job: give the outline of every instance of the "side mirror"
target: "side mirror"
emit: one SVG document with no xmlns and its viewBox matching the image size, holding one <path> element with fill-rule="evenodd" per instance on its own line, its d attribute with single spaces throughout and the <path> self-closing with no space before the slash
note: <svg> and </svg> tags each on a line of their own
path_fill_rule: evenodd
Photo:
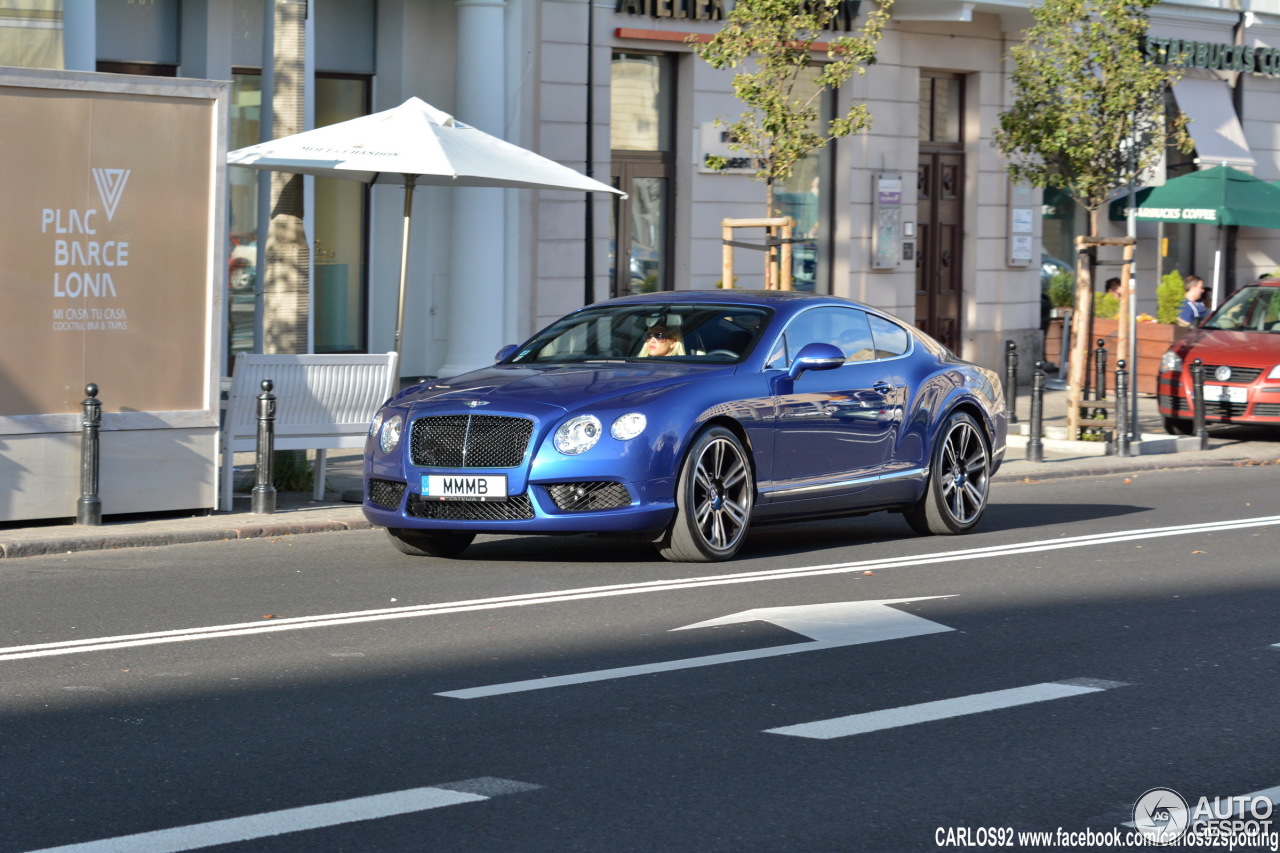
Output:
<svg viewBox="0 0 1280 853">
<path fill-rule="evenodd" d="M 515 344 L 510 344 L 501 348 L 497 353 L 494 358 L 495 363 L 502 362 L 514 354 L 519 347 Z"/>
<path fill-rule="evenodd" d="M 845 364 L 845 358 L 843 352 L 832 344 L 814 342 L 806 345 L 801 349 L 792 363 L 787 375 L 794 380 L 803 372 L 807 370 L 826 370 L 840 367 Z"/>
</svg>

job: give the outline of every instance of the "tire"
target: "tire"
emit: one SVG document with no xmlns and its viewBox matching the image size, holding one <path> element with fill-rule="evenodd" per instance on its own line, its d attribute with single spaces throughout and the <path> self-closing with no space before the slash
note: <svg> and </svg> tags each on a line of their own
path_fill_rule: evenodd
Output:
<svg viewBox="0 0 1280 853">
<path fill-rule="evenodd" d="M 658 543 L 659 551 L 665 559 L 675 562 L 708 562 L 728 560 L 737 553 L 746 537 L 755 495 L 755 485 L 750 459 L 735 435 L 723 427 L 711 427 L 695 437 L 681 468 L 676 491 L 676 516 Z"/>
<path fill-rule="evenodd" d="M 427 532 L 396 528 L 387 528 L 386 533 L 392 545 L 400 552 L 411 556 L 449 558 L 458 556 L 469 546 L 475 537 L 475 533 L 443 532 Z"/>
<path fill-rule="evenodd" d="M 1193 423 L 1190 419 L 1170 417 L 1165 417 L 1163 420 L 1164 428 L 1167 434 L 1178 436 L 1189 436 L 1193 434 Z"/>
<path fill-rule="evenodd" d="M 904 513 L 907 523 L 920 535 L 945 535 L 967 533 L 977 525 L 985 511 L 988 501 L 991 471 L 991 457 L 987 441 L 978 423 L 968 414 L 956 412 L 948 418 L 935 443 L 930 474 L 924 494 L 919 501 Z"/>
</svg>

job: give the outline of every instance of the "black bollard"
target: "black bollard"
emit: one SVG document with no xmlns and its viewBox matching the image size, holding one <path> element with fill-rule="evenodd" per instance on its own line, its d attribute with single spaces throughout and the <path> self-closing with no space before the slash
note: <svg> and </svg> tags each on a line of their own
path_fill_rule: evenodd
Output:
<svg viewBox="0 0 1280 853">
<path fill-rule="evenodd" d="M 266 514 L 274 513 L 276 506 L 276 491 L 273 485 L 274 426 L 276 406 L 276 397 L 272 394 L 273 382 L 266 378 L 261 382 L 262 393 L 258 395 L 258 423 L 256 453 L 256 483 L 251 494 L 251 513 Z"/>
<path fill-rule="evenodd" d="M 1205 415 L 1204 378 L 1204 368 L 1202 359 L 1197 358 L 1193 361 L 1190 371 L 1192 379 L 1193 393 L 1193 431 L 1200 441 L 1200 450 L 1208 450 L 1208 438 Z"/>
<path fill-rule="evenodd" d="M 76 523 L 82 525 L 102 525 L 101 501 L 98 495 L 99 483 L 99 435 L 101 420 L 101 402 L 96 399 L 99 390 L 96 384 L 90 383 L 85 386 L 87 397 L 82 402 L 81 445 L 81 496 L 77 502 Z"/>
<path fill-rule="evenodd" d="M 1094 353 L 1096 374 L 1094 399 L 1098 401 L 1105 400 L 1107 396 L 1106 389 L 1106 368 L 1108 356 L 1104 339 L 1098 338 L 1097 347 Z"/>
<path fill-rule="evenodd" d="M 1031 398 L 1030 431 L 1026 448 L 1026 460 L 1034 462 L 1043 462 L 1042 426 L 1043 422 L 1043 400 L 1046 378 L 1043 361 L 1036 361 L 1033 376 Z"/>
<path fill-rule="evenodd" d="M 1015 342 L 1007 339 L 1005 358 L 1005 387 L 1006 405 L 1008 412 L 1008 422 L 1012 424 L 1019 423 L 1016 411 L 1017 395 L 1017 377 L 1018 357 L 1017 346 Z"/>
<path fill-rule="evenodd" d="M 1115 374 L 1117 400 L 1116 407 L 1116 435 L 1117 455 L 1121 457 L 1128 457 L 1130 453 L 1129 418 L 1128 403 L 1128 376 L 1125 359 L 1120 359 L 1117 363 L 1117 368 Z"/>
</svg>

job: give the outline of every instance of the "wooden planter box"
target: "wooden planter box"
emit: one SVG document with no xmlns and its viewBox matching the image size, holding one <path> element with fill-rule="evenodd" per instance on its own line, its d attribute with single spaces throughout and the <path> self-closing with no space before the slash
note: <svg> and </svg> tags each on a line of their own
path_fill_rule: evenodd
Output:
<svg viewBox="0 0 1280 853">
<path fill-rule="evenodd" d="M 1188 333 L 1190 329 L 1168 324 L 1138 322 L 1136 327 L 1138 364 L 1136 371 L 1130 368 L 1131 382 L 1136 381 L 1138 393 L 1152 395 L 1156 393 L 1157 377 L 1161 357 L 1172 343 Z M 1102 338 L 1107 351 L 1107 385 L 1114 393 L 1114 372 L 1118 359 L 1122 356 L 1115 351 L 1118 345 L 1117 320 L 1094 318 L 1089 350 L 1091 354 L 1090 377 L 1091 382 L 1095 368 L 1092 363 L 1092 351 L 1097 348 L 1097 338 Z M 1062 318 L 1053 318 L 1046 333 L 1045 348 L 1045 359 L 1062 365 Z"/>
</svg>

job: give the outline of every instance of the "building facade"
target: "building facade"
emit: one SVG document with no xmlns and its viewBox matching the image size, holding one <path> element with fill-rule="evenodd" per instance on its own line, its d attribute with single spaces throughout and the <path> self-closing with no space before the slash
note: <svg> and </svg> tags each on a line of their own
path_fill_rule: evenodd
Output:
<svg viewBox="0 0 1280 853">
<path fill-rule="evenodd" d="M 764 216 L 764 188 L 730 152 L 716 120 L 739 115 L 728 72 L 713 70 L 694 55 L 687 40 L 715 33 L 733 0 L 28 0 L 0 4 L 0 63 L 232 81 L 229 149 L 253 144 L 268 134 L 277 69 L 276 6 L 303 5 L 305 28 L 298 45 L 305 126 L 318 126 L 393 107 L 415 95 L 473 125 L 625 190 L 626 201 L 564 192 L 505 190 L 480 198 L 457 188 L 416 189 L 402 371 L 405 376 L 448 375 L 483 365 L 504 344 L 521 340 L 561 314 L 592 301 L 641 290 L 763 286 L 763 253 L 737 248 L 731 282 L 723 281 L 723 219 Z M 1023 0 L 897 0 L 874 66 L 827 99 L 829 115 L 860 101 L 871 107 L 873 126 L 805 160 L 777 197 L 796 221 L 792 266 L 795 287 L 862 300 L 918 324 L 965 358 L 998 368 L 1008 339 L 1029 355 L 1040 353 L 1042 256 L 1074 262 L 1071 238 L 1087 231 L 1082 211 L 1009 181 L 991 137 L 1011 97 L 1005 55 L 1032 19 Z M 393 347 L 404 190 L 308 177 L 303 195 L 311 274 L 293 299 L 276 299 L 263 281 L 267 180 L 251 170 L 231 168 L 229 180 L 227 351 L 271 347 L 273 329 L 290 323 L 299 330 L 299 348 L 319 352 L 379 352 Z M 1280 179 L 1280 135 L 1272 118 L 1280 101 L 1280 63 L 1268 50 L 1280 44 L 1280 0 L 1189 0 L 1161 3 L 1152 13 L 1152 36 L 1189 52 L 1192 67 L 1173 99 L 1191 117 L 1197 152 L 1167 171 L 1231 161 L 1267 180 Z M 1217 247 L 1225 245 L 1223 280 L 1243 281 L 1271 271 L 1280 261 L 1280 243 L 1272 232 L 1243 228 L 1224 239 L 1210 226 L 1141 224 L 1137 261 L 1139 310 L 1153 311 L 1156 275 L 1173 268 L 1210 278 Z M 729 170 L 706 168 L 707 154 L 730 155 Z M 743 230 L 734 241 L 758 242 L 762 234 Z M 845 6 L 855 25 L 861 20 L 857 2 Z M 1105 227 L 1116 236 L 1126 231 L 1119 218 Z M 1250 70 L 1232 69 L 1248 53 Z"/>
</svg>

